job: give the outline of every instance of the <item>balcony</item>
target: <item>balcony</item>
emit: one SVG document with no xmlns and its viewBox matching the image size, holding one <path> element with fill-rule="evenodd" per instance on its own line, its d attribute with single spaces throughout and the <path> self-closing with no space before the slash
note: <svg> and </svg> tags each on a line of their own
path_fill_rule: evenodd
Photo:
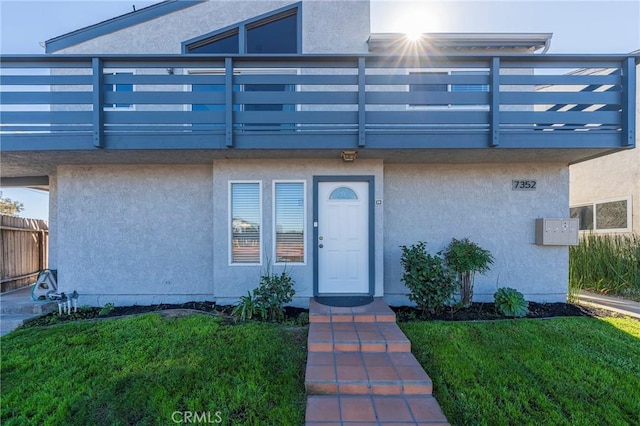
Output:
<svg viewBox="0 0 640 426">
<path fill-rule="evenodd" d="M 15 55 L 0 57 L 0 132 L 3 153 L 37 151 L 165 150 L 318 150 L 489 149 L 573 149 L 604 152 L 635 147 L 636 55 L 512 55 L 479 55 L 403 57 L 379 55 L 323 55 L 243 56 L 179 55 L 159 56 L 139 55 L 95 56 L 73 55 L 37 56 Z"/>
</svg>

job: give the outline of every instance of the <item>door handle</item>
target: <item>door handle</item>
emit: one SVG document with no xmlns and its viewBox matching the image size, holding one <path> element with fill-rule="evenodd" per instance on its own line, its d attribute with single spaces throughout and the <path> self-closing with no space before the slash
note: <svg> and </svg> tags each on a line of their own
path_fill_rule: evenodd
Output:
<svg viewBox="0 0 640 426">
<path fill-rule="evenodd" d="M 321 244 L 320 243 L 319 248 L 323 248 L 323 244 Z"/>
</svg>

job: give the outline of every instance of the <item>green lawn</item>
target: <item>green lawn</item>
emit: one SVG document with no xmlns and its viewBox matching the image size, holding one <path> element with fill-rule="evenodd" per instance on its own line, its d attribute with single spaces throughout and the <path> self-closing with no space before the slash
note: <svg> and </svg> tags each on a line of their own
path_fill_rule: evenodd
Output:
<svg viewBox="0 0 640 426">
<path fill-rule="evenodd" d="M 211 422 L 222 420 L 223 424 L 272 425 L 298 425 L 303 423 L 305 406 L 304 367 L 306 356 L 306 332 L 301 336 L 273 324 L 246 323 L 239 325 L 223 325 L 219 319 L 205 315 L 166 319 L 155 313 L 126 319 L 66 324 L 45 328 L 33 328 L 16 331 L 2 338 L 1 421 L 2 425 L 53 424 L 76 425 L 105 424 L 114 425 L 137 424 L 141 425 L 174 424 L 174 420 L 184 420 L 182 412 L 189 411 Z"/>
<path fill-rule="evenodd" d="M 475 323 L 431 322 L 416 322 L 400 324 L 412 343 L 412 350 L 434 382 L 434 394 L 453 425 L 485 424 L 508 425 L 538 424 L 553 425 L 573 424 L 578 425 L 640 425 L 640 321 L 631 319 L 560 318 L 548 320 L 523 320 Z"/>
</svg>

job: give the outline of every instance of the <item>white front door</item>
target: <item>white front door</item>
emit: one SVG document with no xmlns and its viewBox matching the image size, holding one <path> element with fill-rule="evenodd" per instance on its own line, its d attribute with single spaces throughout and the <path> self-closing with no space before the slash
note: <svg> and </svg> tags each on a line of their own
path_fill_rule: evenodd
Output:
<svg viewBox="0 0 640 426">
<path fill-rule="evenodd" d="M 318 209 L 317 255 L 318 263 L 318 294 L 333 294 L 337 293 L 352 294 L 369 294 L 369 182 L 365 181 L 326 182 L 320 181 L 318 185 L 317 197 Z"/>
</svg>

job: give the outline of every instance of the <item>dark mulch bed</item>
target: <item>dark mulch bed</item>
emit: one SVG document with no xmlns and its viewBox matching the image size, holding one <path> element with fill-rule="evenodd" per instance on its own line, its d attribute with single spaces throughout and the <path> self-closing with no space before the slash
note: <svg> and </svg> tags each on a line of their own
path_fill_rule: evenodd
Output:
<svg viewBox="0 0 640 426">
<path fill-rule="evenodd" d="M 234 307 L 230 305 L 217 305 L 213 302 L 189 302 L 181 304 L 167 304 L 120 306 L 115 306 L 109 309 L 98 307 L 84 307 L 78 308 L 78 312 L 73 312 L 69 315 L 58 315 L 57 311 L 34 319 L 25 324 L 29 327 L 50 325 L 64 322 L 80 320 L 108 318 L 128 316 L 156 312 L 161 312 L 166 316 L 174 317 L 192 314 L 195 312 L 200 312 L 218 316 L 224 319 L 226 323 L 234 323 L 231 313 Z M 308 322 L 308 310 L 299 308 L 289 307 L 285 307 L 285 324 L 306 325 Z"/>
<path fill-rule="evenodd" d="M 190 302 L 182 304 L 160 304 L 145 306 L 116 306 L 109 309 L 97 307 L 87 307 L 79 308 L 78 312 L 61 316 L 56 312 L 34 319 L 28 323 L 26 327 L 37 326 L 45 326 L 70 321 L 118 317 L 141 314 L 152 312 L 163 312 L 165 316 L 175 317 L 191 314 L 195 311 L 212 314 L 223 318 L 229 324 L 235 322 L 231 316 L 233 306 L 227 305 L 217 305 L 213 302 Z M 473 303 L 469 308 L 449 308 L 437 314 L 426 314 L 414 307 L 392 307 L 397 316 L 398 321 L 403 322 L 421 320 L 467 321 L 501 320 L 508 319 L 497 313 L 493 303 Z M 582 306 L 565 303 L 542 303 L 529 302 L 529 308 L 530 312 L 527 318 L 542 318 L 576 316 L 618 316 L 610 312 Z M 285 323 L 292 325 L 306 325 L 308 321 L 308 310 L 299 308 L 285 307 Z"/>
<path fill-rule="evenodd" d="M 425 313 L 413 307 L 404 306 L 402 307 L 392 307 L 399 321 L 430 320 L 459 321 L 465 321 L 498 320 L 507 319 L 496 311 L 494 303 L 472 303 L 472 305 L 466 308 L 453 307 L 436 314 Z M 529 313 L 526 318 L 576 317 L 589 316 L 594 316 L 603 317 L 612 315 L 610 312 L 573 304 L 565 303 L 543 303 L 529 302 Z"/>
</svg>

